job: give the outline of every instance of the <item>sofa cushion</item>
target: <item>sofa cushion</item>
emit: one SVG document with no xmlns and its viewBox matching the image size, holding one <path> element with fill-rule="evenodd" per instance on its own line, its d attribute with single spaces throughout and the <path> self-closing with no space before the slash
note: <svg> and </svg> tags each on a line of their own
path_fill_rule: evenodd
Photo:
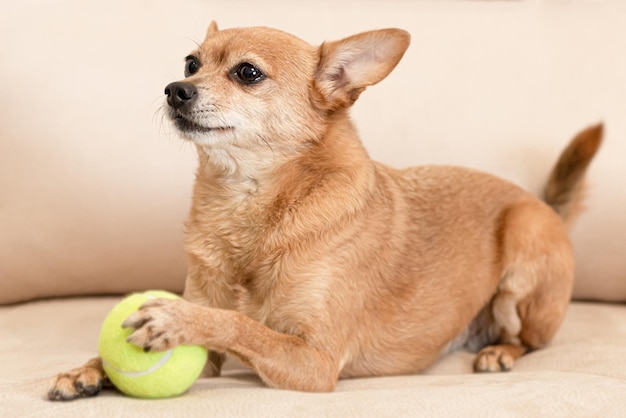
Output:
<svg viewBox="0 0 626 418">
<path fill-rule="evenodd" d="M 292 416 L 390 416 L 440 416 L 619 417 L 626 409 L 626 305 L 575 303 L 571 306 L 562 327 L 552 343 L 546 348 L 520 358 L 511 372 L 495 374 L 471 374 L 473 354 L 460 351 L 444 357 L 424 373 L 417 375 L 341 380 L 334 393 L 324 394 L 301 393 L 267 388 L 253 373 L 234 362 L 229 363 L 223 377 L 199 379 L 189 392 L 178 398 L 162 400 L 139 400 L 126 397 L 111 389 L 105 390 L 101 396 L 67 403 L 51 402 L 43 399 L 52 375 L 79 365 L 97 354 L 97 340 L 100 324 L 119 298 L 77 298 L 64 300 L 42 301 L 13 306 L 0 307 L 0 357 L 3 365 L 0 369 L 0 405 L 5 416 L 32 416 L 43 417 L 70 416 L 248 416 L 263 417 Z"/>
</svg>

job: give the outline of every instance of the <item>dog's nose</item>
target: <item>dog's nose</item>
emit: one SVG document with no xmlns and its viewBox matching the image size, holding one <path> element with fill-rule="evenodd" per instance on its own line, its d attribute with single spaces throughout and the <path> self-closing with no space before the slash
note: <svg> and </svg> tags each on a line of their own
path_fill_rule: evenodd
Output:
<svg viewBox="0 0 626 418">
<path fill-rule="evenodd" d="M 193 84 L 185 82 L 173 82 L 166 86 L 165 91 L 164 91 L 167 96 L 167 103 L 176 110 L 188 104 L 190 104 L 196 99 L 197 95 L 197 89 Z"/>
</svg>

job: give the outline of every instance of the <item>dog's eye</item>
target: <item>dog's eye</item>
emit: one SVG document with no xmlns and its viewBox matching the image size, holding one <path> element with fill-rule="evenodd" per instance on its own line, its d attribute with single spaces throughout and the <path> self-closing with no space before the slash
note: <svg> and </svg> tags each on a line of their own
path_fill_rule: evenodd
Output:
<svg viewBox="0 0 626 418">
<path fill-rule="evenodd" d="M 241 83 L 246 85 L 259 83 L 261 81 L 265 78 L 265 75 L 258 69 L 249 63 L 241 63 L 234 69 L 234 74 Z"/>
<path fill-rule="evenodd" d="M 196 73 L 199 69 L 201 65 L 198 59 L 194 56 L 188 56 L 187 58 L 186 56 L 185 73 L 185 77 L 188 77 Z"/>
</svg>

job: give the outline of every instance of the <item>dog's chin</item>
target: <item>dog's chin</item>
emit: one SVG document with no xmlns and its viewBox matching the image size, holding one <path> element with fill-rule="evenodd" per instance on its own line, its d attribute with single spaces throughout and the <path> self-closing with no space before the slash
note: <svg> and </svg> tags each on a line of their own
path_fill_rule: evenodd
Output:
<svg viewBox="0 0 626 418">
<path fill-rule="evenodd" d="M 197 142 L 200 138 L 207 137 L 212 137 L 216 135 L 219 135 L 233 131 L 235 127 L 229 126 L 205 126 L 188 119 L 181 115 L 172 116 L 172 120 L 176 129 L 178 130 L 182 137 Z"/>
</svg>

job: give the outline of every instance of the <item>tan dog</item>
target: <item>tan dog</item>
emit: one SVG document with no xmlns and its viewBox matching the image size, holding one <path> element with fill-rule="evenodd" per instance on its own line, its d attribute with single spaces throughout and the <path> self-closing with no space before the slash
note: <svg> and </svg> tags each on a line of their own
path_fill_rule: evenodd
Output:
<svg viewBox="0 0 626 418">
<path fill-rule="evenodd" d="M 136 329 L 128 340 L 148 350 L 166 350 L 180 344 L 197 344 L 212 349 L 208 371 L 218 375 L 224 354 L 232 354 L 254 369 L 269 386 L 304 391 L 333 391 L 338 378 L 416 373 L 443 354 L 458 347 L 479 351 L 474 365 L 477 371 L 510 370 L 516 358 L 549 342 L 562 322 L 570 298 L 574 276 L 574 263 L 565 225 L 580 204 L 583 175 L 601 142 L 602 126 L 595 126 L 581 133 L 563 153 L 547 185 L 544 202 L 513 185 L 487 174 L 456 167 L 420 167 L 398 171 L 368 159 L 347 111 L 365 88 L 382 80 L 394 68 L 409 45 L 409 34 L 397 29 L 373 31 L 314 47 L 289 34 L 266 28 L 219 30 L 213 22 L 203 44 L 187 58 L 185 80 L 166 86 L 168 113 L 182 137 L 197 144 L 199 164 L 186 237 L 189 266 L 184 301 L 158 299 L 147 303 L 124 324 Z M 69 399 L 97 394 L 104 378 L 100 360 L 95 358 L 82 367 L 57 376 L 49 393 L 50 399 Z"/>
</svg>

